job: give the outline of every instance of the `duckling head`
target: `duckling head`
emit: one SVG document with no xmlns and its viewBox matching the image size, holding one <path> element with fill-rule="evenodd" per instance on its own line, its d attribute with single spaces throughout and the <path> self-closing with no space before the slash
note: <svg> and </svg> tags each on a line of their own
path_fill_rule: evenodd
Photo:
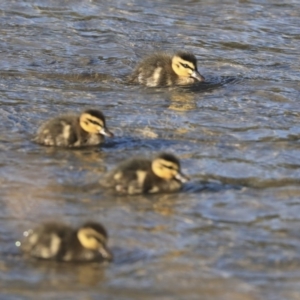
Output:
<svg viewBox="0 0 300 300">
<path fill-rule="evenodd" d="M 156 157 L 152 162 L 152 170 L 154 174 L 161 178 L 166 180 L 170 180 L 175 179 L 183 183 L 187 182 L 189 179 L 188 177 L 181 173 L 179 160 L 173 155 L 168 153 L 162 153 Z"/>
<path fill-rule="evenodd" d="M 106 247 L 108 237 L 107 233 L 105 229 L 101 224 L 93 222 L 89 222 L 87 223 L 86 223 L 78 229 L 77 234 L 78 239 L 81 245 L 85 248 L 90 250 L 97 251 L 101 255 L 104 260 L 111 261 L 113 258 L 112 254 L 108 248 Z"/>
<path fill-rule="evenodd" d="M 180 77 L 190 77 L 200 82 L 202 82 L 206 79 L 198 72 L 197 67 L 197 61 L 196 57 L 192 54 L 184 52 L 179 52 L 173 56 L 172 61 L 172 68 L 175 73 Z"/>
<path fill-rule="evenodd" d="M 112 133 L 108 130 L 106 126 L 105 117 L 101 111 L 92 109 L 91 109 L 84 111 L 80 116 L 79 122 L 82 129 L 87 132 L 93 134 L 99 134 L 110 137 L 113 137 L 113 133 Z"/>
</svg>

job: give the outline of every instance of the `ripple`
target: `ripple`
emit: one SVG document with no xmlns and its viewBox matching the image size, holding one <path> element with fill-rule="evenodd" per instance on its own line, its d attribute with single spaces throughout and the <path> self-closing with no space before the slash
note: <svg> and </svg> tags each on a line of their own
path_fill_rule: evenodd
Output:
<svg viewBox="0 0 300 300">
<path fill-rule="evenodd" d="M 0 138 L 1 226 L 0 256 L 1 290 L 9 298 L 36 297 L 39 292 L 48 299 L 57 297 L 74 299 L 91 298 L 114 298 L 117 292 L 125 299 L 171 298 L 208 299 L 290 299 L 298 297 L 299 255 L 300 176 L 299 169 L 299 66 L 299 24 L 300 9 L 298 1 L 228 1 L 224 3 L 209 1 L 188 1 L 178 2 L 161 0 L 155 3 L 137 0 L 106 2 L 92 1 L 70 1 L 37 0 L 33 1 L 2 1 L 0 25 L 2 54 L 0 82 L 2 129 Z M 88 219 L 98 220 L 107 226 L 110 237 L 109 243 L 116 257 L 115 263 L 108 265 L 69 265 L 26 260 L 15 249 L 14 244 L 23 230 L 49 218 L 55 218 L 75 225 Z M 183 171 L 193 179 L 177 194 L 124 197 L 112 195 L 98 187 L 98 177 L 127 157 L 151 156 L 161 151 L 173 152 L 180 158 Z M 41 147 L 29 141 L 39 124 L 49 118 L 65 112 L 79 112 L 88 107 L 104 110 L 109 127 L 115 134 L 115 138 L 107 141 L 102 147 L 72 150 Z M 143 55 L 162 50 L 170 52 L 185 50 L 195 54 L 206 81 L 188 87 L 156 88 L 128 85 L 124 79 Z"/>
</svg>

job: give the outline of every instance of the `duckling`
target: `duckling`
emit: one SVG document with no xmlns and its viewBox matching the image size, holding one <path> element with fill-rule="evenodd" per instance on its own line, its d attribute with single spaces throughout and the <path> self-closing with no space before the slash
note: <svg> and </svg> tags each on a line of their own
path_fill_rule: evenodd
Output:
<svg viewBox="0 0 300 300">
<path fill-rule="evenodd" d="M 42 124 L 38 130 L 34 141 L 40 144 L 48 146 L 71 147 L 76 147 L 98 145 L 104 141 L 104 136 L 113 137 L 113 133 L 108 130 L 106 126 L 105 117 L 101 111 L 93 109 L 89 109 L 78 115 L 62 115 L 49 120 Z"/>
<path fill-rule="evenodd" d="M 25 239 L 21 244 L 21 250 L 28 255 L 35 258 L 68 262 L 112 261 L 112 255 L 106 246 L 108 236 L 105 229 L 101 224 L 93 222 L 88 222 L 84 224 L 77 229 L 74 229 L 63 223 L 49 222 L 36 227 L 35 229 L 24 232 Z"/>
<path fill-rule="evenodd" d="M 203 76 L 198 72 L 197 67 L 197 61 L 196 57 L 192 54 L 187 52 L 179 52 L 172 56 L 164 53 L 157 53 L 146 58 L 138 64 L 136 68 L 132 74 L 129 78 L 129 83 L 139 83 L 145 85 L 149 87 L 168 86 L 181 85 L 191 85 L 197 81 L 201 82 L 205 80 Z"/>
<path fill-rule="evenodd" d="M 188 182 L 188 177 L 181 173 L 179 160 L 173 155 L 168 153 L 161 153 L 152 160 L 141 158 L 136 158 L 130 159 L 122 163 L 107 175 L 100 180 L 100 184 L 104 187 L 115 189 L 118 193 L 125 194 L 158 193 L 163 192 L 173 192 L 177 191 L 182 187 L 182 183 Z"/>
</svg>

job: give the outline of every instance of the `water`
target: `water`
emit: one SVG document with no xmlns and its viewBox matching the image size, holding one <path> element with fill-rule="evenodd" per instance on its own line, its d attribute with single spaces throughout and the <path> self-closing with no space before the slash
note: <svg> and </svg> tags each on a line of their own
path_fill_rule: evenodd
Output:
<svg viewBox="0 0 300 300">
<path fill-rule="evenodd" d="M 0 36 L 1 55 L 0 66 L 0 112 L 2 127 L 0 138 L 0 206 L 0 298 L 7 300 L 40 298 L 45 299 L 217 299 L 235 300 L 270 299 L 299 299 L 300 259 L 300 169 L 299 156 L 300 119 L 299 93 L 300 5 L 298 1 L 208 1 L 96 1 L 21 1 L 1 1 Z M 110 233 L 110 245 L 116 260 L 110 265 L 73 265 L 24 260 L 15 244 L 25 230 L 47 219 L 56 219 L 76 225 L 89 219 L 101 221 Z M 177 154 L 182 162 L 183 171 L 193 179 L 180 194 L 127 197 L 117 197 L 98 188 L 97 182 L 103 173 L 125 158 L 137 155 L 150 155 L 160 151 L 169 151 Z M 41 122 L 60 113 L 79 112 L 88 107 L 100 108 L 107 116 L 108 127 L 117 135 L 102 147 L 79 150 L 52 149 L 35 145 L 30 140 Z M 198 67 L 207 80 L 205 84 L 191 88 L 149 88 L 127 85 L 124 79 L 143 56 L 158 50 L 173 51 L 183 49 L 193 52 L 199 58 Z"/>
</svg>

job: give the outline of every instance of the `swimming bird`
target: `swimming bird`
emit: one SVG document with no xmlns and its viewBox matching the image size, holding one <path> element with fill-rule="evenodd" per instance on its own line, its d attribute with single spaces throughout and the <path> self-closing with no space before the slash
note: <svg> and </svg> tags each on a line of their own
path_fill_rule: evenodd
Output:
<svg viewBox="0 0 300 300">
<path fill-rule="evenodd" d="M 187 52 L 179 52 L 172 56 L 168 54 L 164 53 L 158 53 L 151 55 L 147 57 L 139 63 L 133 72 L 129 77 L 129 83 L 137 83 L 145 85 L 149 87 L 167 86 L 182 85 L 190 85 L 196 82 L 202 82 L 206 79 L 198 72 L 197 65 L 197 61 L 196 57 L 192 54 Z"/>
<path fill-rule="evenodd" d="M 105 116 L 101 111 L 93 109 L 89 109 L 78 115 L 61 115 L 49 120 L 42 124 L 38 130 L 34 141 L 40 144 L 48 146 L 71 147 L 75 147 L 99 145 L 104 142 L 104 136 L 112 137 L 114 135 L 106 128 Z"/>
<path fill-rule="evenodd" d="M 182 187 L 182 183 L 188 182 L 188 177 L 181 172 L 180 163 L 178 159 L 173 154 L 165 153 L 161 153 L 152 160 L 143 158 L 133 158 L 125 161 L 118 166 L 106 175 L 100 180 L 100 185 L 108 188 L 112 188 L 119 193 L 124 194 L 158 193 L 167 192 L 176 192 Z"/>
<path fill-rule="evenodd" d="M 84 224 L 77 229 L 74 229 L 66 224 L 54 222 L 48 222 L 38 226 L 32 230 L 26 231 L 24 233 L 25 239 L 21 243 L 21 248 L 23 252 L 32 257 L 48 260 L 52 260 L 68 262 L 75 262 L 108 261 L 112 260 L 112 255 L 106 246 L 108 237 L 106 230 L 101 224 L 94 222 L 88 222 Z"/>
</svg>

